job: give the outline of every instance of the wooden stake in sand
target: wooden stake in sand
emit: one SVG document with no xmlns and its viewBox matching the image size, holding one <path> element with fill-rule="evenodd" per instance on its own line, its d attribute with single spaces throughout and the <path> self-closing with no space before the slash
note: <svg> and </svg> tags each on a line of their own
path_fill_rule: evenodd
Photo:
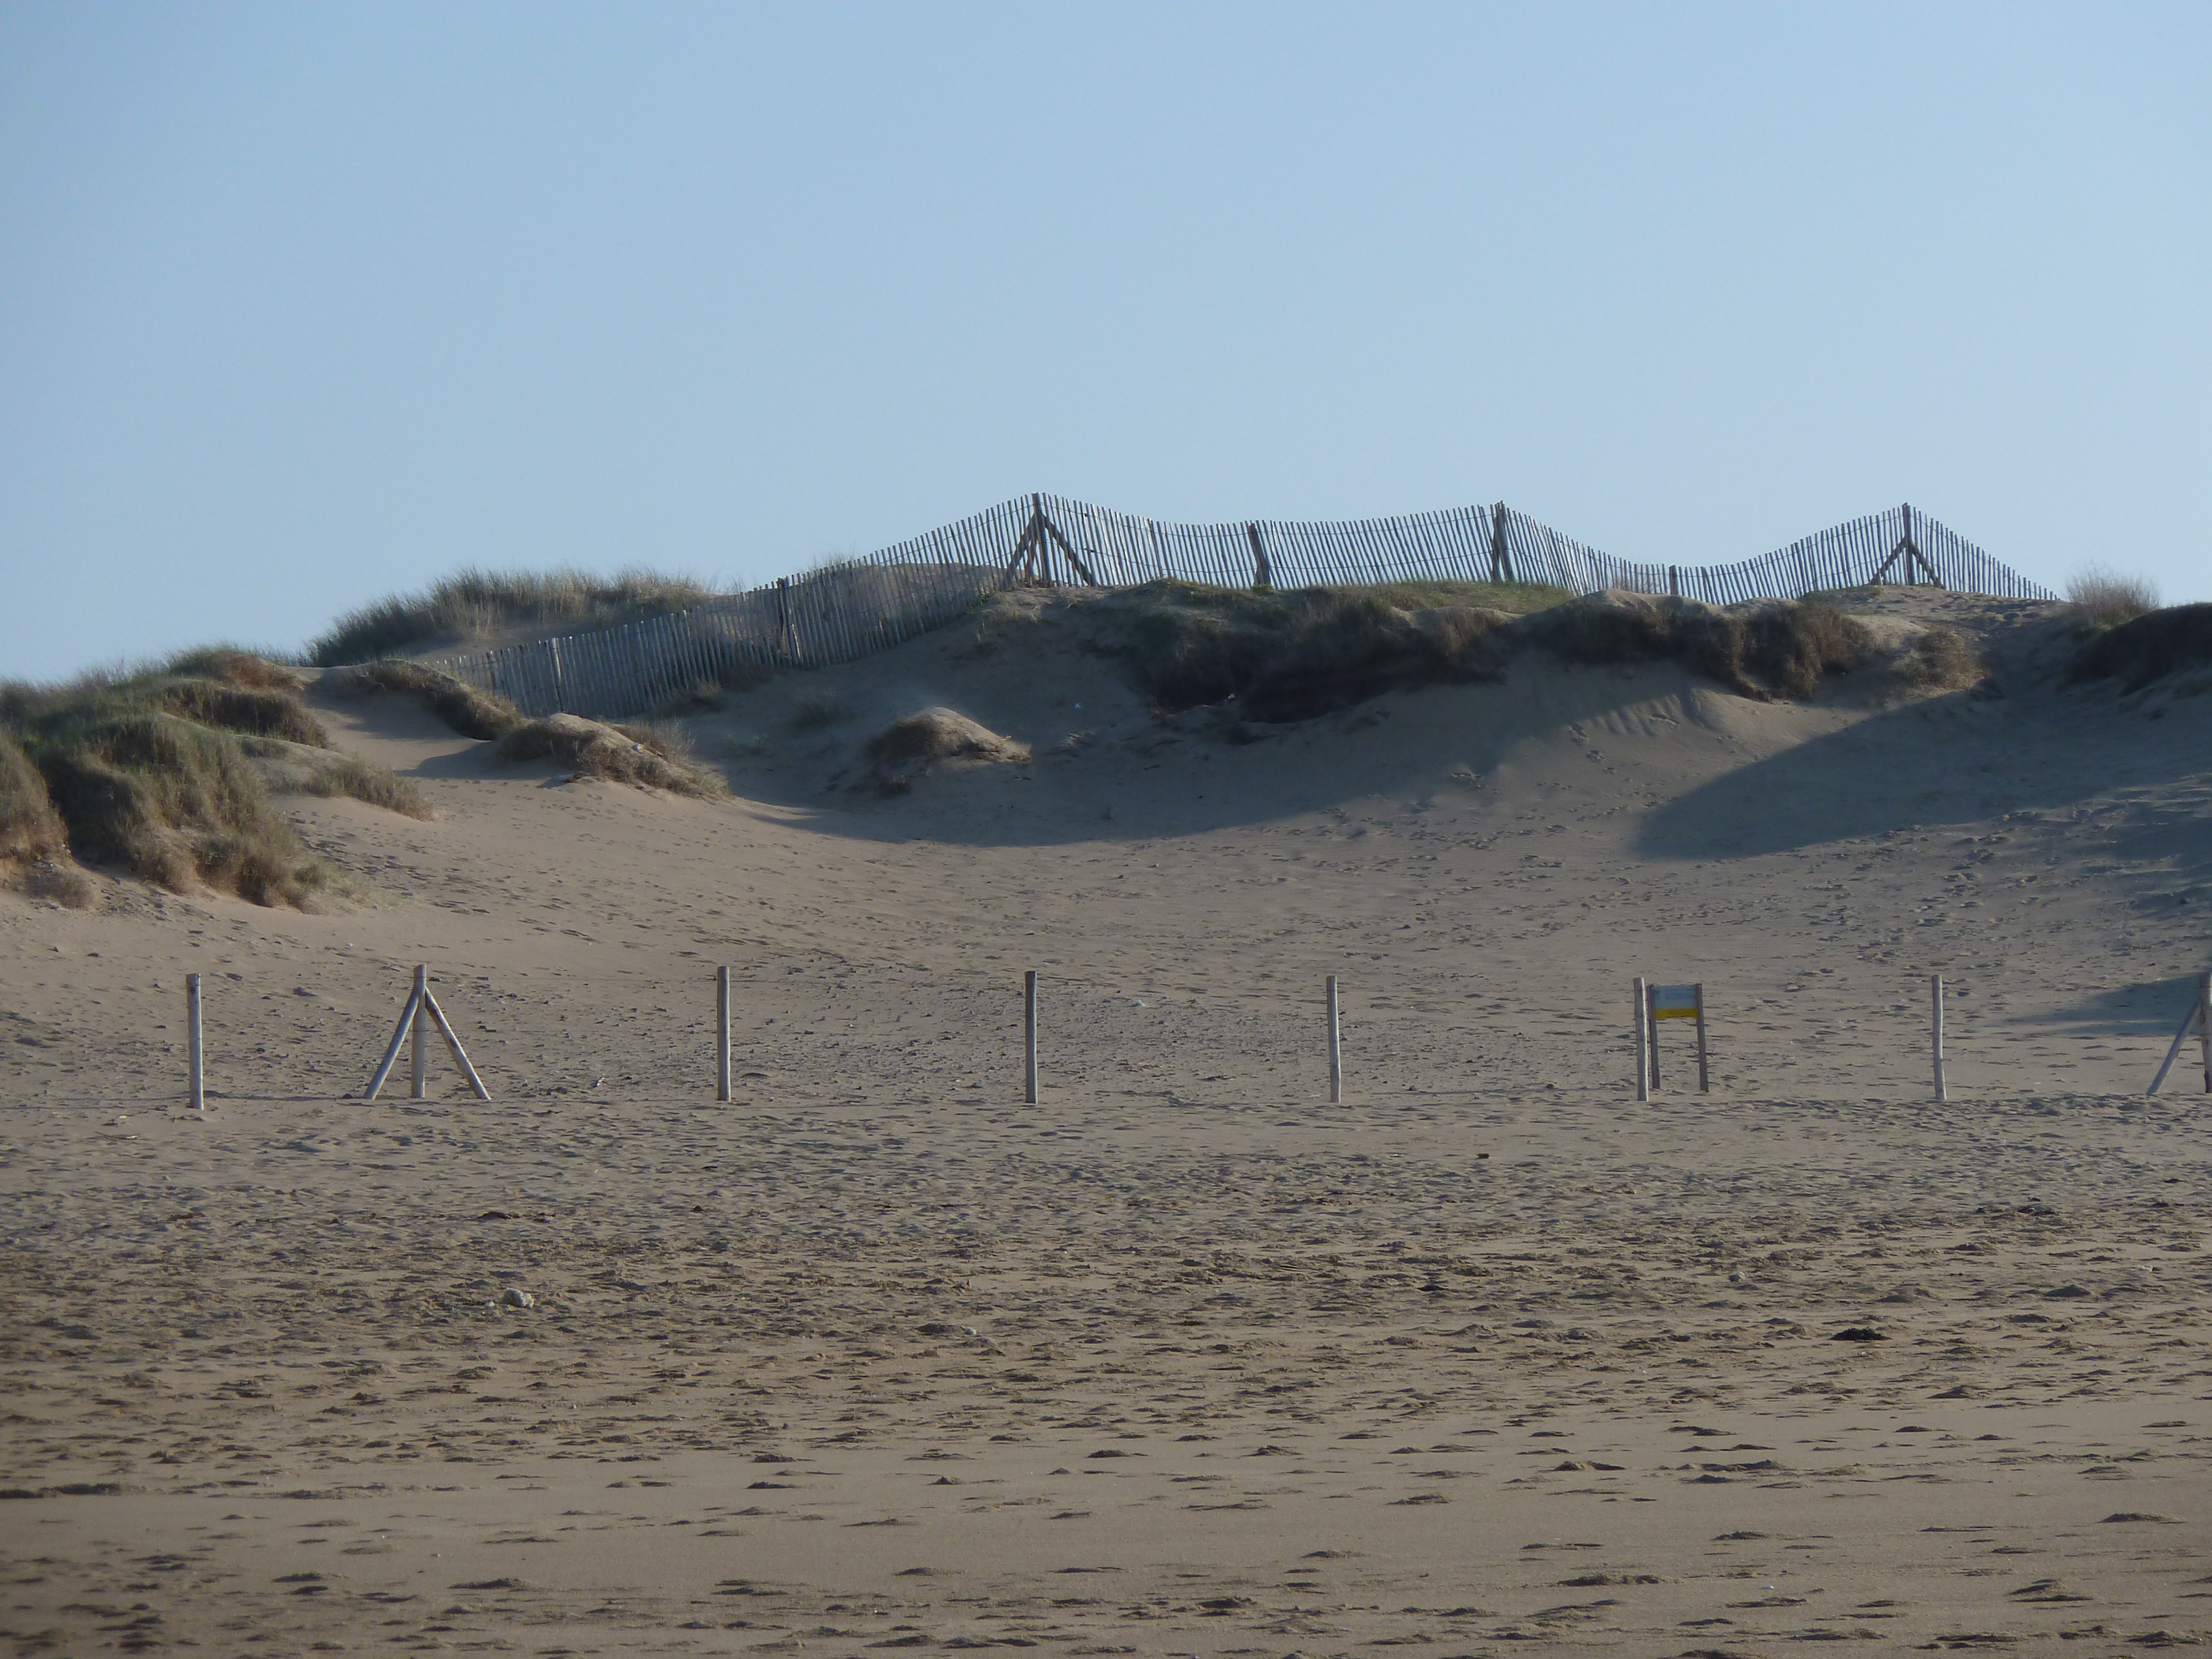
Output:
<svg viewBox="0 0 2212 1659">
<path fill-rule="evenodd" d="M 189 1071 L 189 1109 L 205 1116 L 205 1107 L 201 975 L 196 972 L 186 975 Z"/>
<path fill-rule="evenodd" d="M 1633 1039 L 1636 1054 L 1636 1079 L 1637 1097 L 1639 1102 L 1649 1101 L 1652 1079 L 1652 1052 L 1648 1019 L 1648 986 L 1645 979 L 1639 975 L 1634 981 L 1635 1006 L 1633 1018 Z"/>
<path fill-rule="evenodd" d="M 732 1088 L 730 969 L 726 966 L 717 969 L 717 1101 L 726 1103 L 732 1100 Z"/>
<path fill-rule="evenodd" d="M 478 1100 L 489 1101 L 489 1092 L 475 1071 L 450 1024 L 428 988 L 427 965 L 416 967 L 412 988 L 390 1042 L 362 1098 L 374 1101 L 397 1061 L 403 1045 L 413 1036 L 410 1097 L 418 1099 L 425 1097 L 429 1027 L 434 1024 L 456 1064 Z"/>
<path fill-rule="evenodd" d="M 411 1001 L 414 1010 L 410 1043 L 410 1098 L 420 1100 L 426 1097 L 428 1018 L 427 1005 L 428 1001 L 426 966 L 418 964 L 415 971 Z"/>
<path fill-rule="evenodd" d="M 1931 1013 L 1931 1042 L 1934 1089 L 1936 1100 L 1940 1102 L 1948 1101 L 1945 1071 L 1943 1006 L 1944 983 L 1942 975 L 1930 975 Z"/>
<path fill-rule="evenodd" d="M 1342 1060 L 1339 980 L 1334 975 L 1326 976 L 1326 999 L 1329 1086 L 1329 1103 L 1342 1104 Z"/>
<path fill-rule="evenodd" d="M 1699 1093 L 1710 1091 L 1707 1031 L 1702 983 L 1682 985 L 1651 985 L 1644 988 L 1644 995 L 1648 1039 L 1649 1087 L 1656 1088 L 1659 1083 L 1658 1021 L 1691 1018 L 1696 1021 Z"/>
<path fill-rule="evenodd" d="M 1025 1064 L 1024 1098 L 1029 1104 L 1038 1103 L 1039 1089 L 1037 1002 L 1037 972 L 1029 969 L 1025 972 L 1024 998 Z"/>
<path fill-rule="evenodd" d="M 2197 1036 L 2201 1046 L 2203 1091 L 2212 1095 L 2212 974 L 2199 975 L 2192 1004 L 2146 1094 L 2155 1095 L 2162 1085 L 2172 1065 L 2192 1033 Z"/>
</svg>

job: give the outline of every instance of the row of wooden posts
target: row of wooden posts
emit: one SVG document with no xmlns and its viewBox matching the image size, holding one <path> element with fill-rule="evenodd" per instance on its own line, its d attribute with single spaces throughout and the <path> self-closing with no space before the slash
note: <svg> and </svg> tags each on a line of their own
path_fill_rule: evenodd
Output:
<svg viewBox="0 0 2212 1659">
<path fill-rule="evenodd" d="M 418 965 L 392 1036 L 361 1097 L 375 1100 L 410 1039 L 410 1097 L 425 1097 L 432 1030 L 436 1032 L 477 1099 L 491 1097 L 429 986 L 427 965 Z M 1660 1024 L 1673 1019 L 1694 1019 L 1698 1091 L 1708 1092 L 1711 1085 L 1705 988 L 1702 983 L 1661 985 L 1638 976 L 1634 982 L 1633 1042 L 1637 1098 L 1644 1102 L 1660 1084 Z M 2200 1042 L 2203 1091 L 2212 1095 L 2212 973 L 2199 976 L 2191 1006 L 2147 1093 L 2156 1095 L 2191 1036 Z M 205 1115 L 202 981 L 195 972 L 186 975 L 189 1109 Z M 1029 969 L 1023 979 L 1024 1099 L 1031 1105 L 1040 1099 L 1039 975 Z M 716 1099 L 722 1103 L 732 1099 L 732 1001 L 730 969 L 716 969 Z M 1343 1103 L 1343 1062 L 1339 978 L 1325 978 L 1324 996 L 1329 1104 Z M 1934 1097 L 1948 1101 L 1944 1048 L 1944 979 L 1929 975 L 1931 1069 Z"/>
</svg>

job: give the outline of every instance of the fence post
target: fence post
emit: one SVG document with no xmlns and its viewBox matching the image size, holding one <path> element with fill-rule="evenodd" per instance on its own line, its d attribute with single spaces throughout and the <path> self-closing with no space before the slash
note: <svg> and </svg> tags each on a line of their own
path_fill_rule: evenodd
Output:
<svg viewBox="0 0 2212 1659">
<path fill-rule="evenodd" d="M 429 1018 L 427 1006 L 427 964 L 418 964 L 415 971 L 413 988 L 414 1012 L 410 1036 L 410 1098 L 420 1100 L 426 1097 L 427 1070 L 428 1053 Z"/>
<path fill-rule="evenodd" d="M 1931 1044 L 1933 1081 L 1936 1098 L 1939 1102 L 1948 1101 L 1945 1069 L 1944 1042 L 1943 978 L 1941 975 L 1930 975 L 1931 1015 Z"/>
<path fill-rule="evenodd" d="M 1033 1105 L 1038 1102 L 1038 1073 L 1037 975 L 1035 970 L 1027 970 L 1024 976 L 1024 1100 Z"/>
<path fill-rule="evenodd" d="M 726 1103 L 732 1099 L 731 1024 L 730 1011 L 730 970 L 726 965 L 717 969 L 717 1101 Z"/>
<path fill-rule="evenodd" d="M 189 1107 L 204 1117 L 205 1113 L 203 1030 L 203 997 L 201 975 L 196 972 L 186 975 L 189 1071 Z"/>
<path fill-rule="evenodd" d="M 1329 1085 L 1329 1103 L 1342 1104 L 1342 1060 L 1339 977 L 1332 975 L 1326 977 L 1326 997 Z"/>
<path fill-rule="evenodd" d="M 1697 1010 L 1696 1023 L 1698 1045 L 1698 1086 L 1700 1093 L 1710 1092 L 1707 1042 L 1707 1027 L 1702 982 L 1694 987 Z"/>
<path fill-rule="evenodd" d="M 1489 580 L 1494 582 L 1514 580 L 1508 534 L 1508 510 L 1505 501 L 1500 501 L 1493 505 L 1489 551 L 1490 565 Z"/>
<path fill-rule="evenodd" d="M 2212 973 L 2199 977 L 2197 1012 L 2204 1092 L 2212 1096 Z"/>
<path fill-rule="evenodd" d="M 1255 562 L 1254 590 L 1260 592 L 1267 592 L 1272 590 L 1272 574 L 1270 563 L 1257 522 L 1249 522 L 1246 526 Z"/>
<path fill-rule="evenodd" d="M 1656 1089 L 1661 1085 L 1661 1060 L 1658 1019 L 1656 1016 L 1656 986 L 1646 985 L 1645 1022 L 1648 1065 L 1651 1086 Z"/>
<path fill-rule="evenodd" d="M 1647 981 L 1639 975 L 1634 981 L 1635 1003 L 1633 1029 L 1636 1050 L 1636 1083 L 1638 1101 L 1649 1101 L 1652 1072 L 1648 1023 L 1649 1012 Z"/>
</svg>

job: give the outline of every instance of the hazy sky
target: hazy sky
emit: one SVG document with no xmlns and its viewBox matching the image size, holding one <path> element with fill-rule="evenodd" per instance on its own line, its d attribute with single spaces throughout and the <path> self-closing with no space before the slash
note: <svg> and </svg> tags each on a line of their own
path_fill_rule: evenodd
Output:
<svg viewBox="0 0 2212 1659">
<path fill-rule="evenodd" d="M 40 676 L 220 638 L 296 646 L 342 610 L 464 565 L 648 564 L 745 580 L 884 544 L 1031 489 L 1170 518 L 1349 517 L 1504 500 L 1612 553 L 1686 563 L 1735 560 L 1905 499 L 2049 584 L 2091 559 L 2153 574 L 2171 599 L 2212 598 L 2205 498 L 2212 452 L 2212 5 L 2178 4 L 183 4 L 10 0 L 0 18 L 0 676 Z"/>
</svg>

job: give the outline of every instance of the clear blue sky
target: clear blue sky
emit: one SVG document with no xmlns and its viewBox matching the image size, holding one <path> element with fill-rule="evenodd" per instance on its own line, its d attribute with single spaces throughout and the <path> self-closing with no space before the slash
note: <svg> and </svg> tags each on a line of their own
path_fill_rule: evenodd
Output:
<svg viewBox="0 0 2212 1659">
<path fill-rule="evenodd" d="M 1169 518 L 1358 516 L 1504 499 L 1610 552 L 1688 563 L 1744 558 L 1840 520 L 1908 499 L 2046 583 L 2094 559 L 2154 574 L 2170 599 L 2212 598 L 2206 497 L 2212 437 L 2212 5 L 2140 4 L 149 4 L 10 0 L 0 29 L 0 676 L 40 676 L 219 638 L 297 645 L 343 609 L 465 565 L 648 564 L 745 580 L 881 544 L 1034 488 Z"/>
</svg>

